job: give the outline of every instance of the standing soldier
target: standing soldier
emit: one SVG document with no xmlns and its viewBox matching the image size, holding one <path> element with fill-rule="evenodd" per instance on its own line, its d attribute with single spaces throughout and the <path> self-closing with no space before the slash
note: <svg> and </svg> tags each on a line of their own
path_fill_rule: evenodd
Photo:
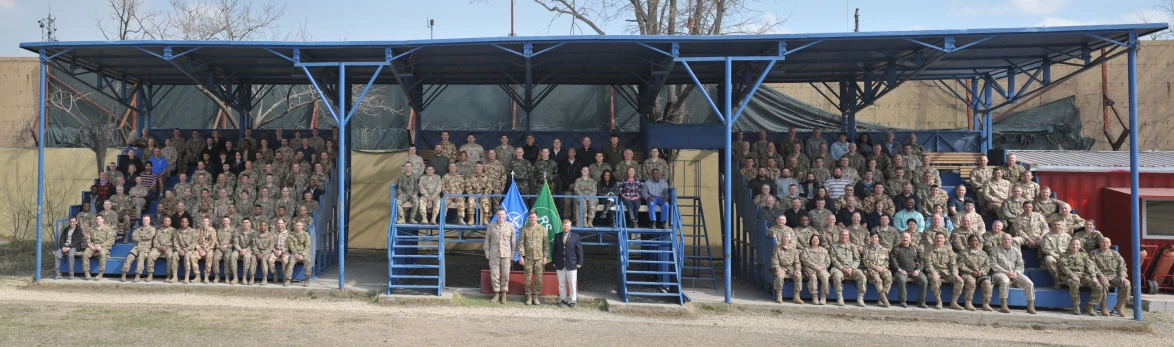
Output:
<svg viewBox="0 0 1174 347">
<path fill-rule="evenodd" d="M 284 264 L 284 271 L 285 277 L 284 286 L 289 286 L 294 266 L 297 262 L 303 262 L 304 277 L 303 286 L 308 286 L 312 274 L 313 262 L 310 252 L 311 241 L 309 236 L 305 229 L 305 225 L 300 221 L 294 222 L 294 233 L 287 238 L 287 247 L 289 259 Z"/>
<path fill-rule="evenodd" d="M 489 217 L 490 201 L 489 197 L 485 196 L 476 197 L 470 195 L 467 207 L 468 225 L 476 225 L 476 219 L 480 214 L 481 224 L 488 225 Z M 490 181 L 488 176 L 484 172 L 484 165 L 480 162 L 476 162 L 474 169 L 474 173 L 467 178 L 467 185 L 469 194 L 490 194 Z M 481 213 L 477 213 L 477 203 L 480 202 L 480 212 Z"/>
<path fill-rule="evenodd" d="M 672 168 L 668 162 L 660 158 L 660 150 L 654 147 L 650 149 L 650 157 L 644 160 L 643 167 L 644 173 L 642 177 L 651 177 L 651 173 L 654 171 L 660 172 L 661 176 L 671 183 L 672 173 Z"/>
<path fill-rule="evenodd" d="M 1010 312 L 1007 306 L 1008 286 L 1012 284 L 1023 289 L 1028 304 L 1027 313 L 1035 315 L 1034 302 L 1035 298 L 1034 289 L 1034 283 L 1024 274 L 1024 263 L 1019 246 L 1014 244 L 1012 236 L 1008 233 L 998 233 L 1001 237 L 1001 244 L 990 251 L 991 269 L 995 285 L 999 285 L 1001 304 L 1000 312 L 1005 313 Z M 993 227 L 997 232 L 1002 227 Z"/>
<path fill-rule="evenodd" d="M 950 307 L 956 310 L 964 309 L 956 303 L 963 292 L 958 288 L 964 283 L 959 273 L 956 257 L 950 245 L 945 243 L 946 237 L 944 233 L 936 232 L 933 238 L 933 245 L 929 252 L 925 254 L 925 271 L 928 275 L 930 290 L 934 295 L 937 301 L 935 309 L 942 309 L 942 301 L 941 284 L 945 282 L 953 284 L 953 296 Z"/>
<path fill-rule="evenodd" d="M 981 190 L 983 199 L 985 200 L 984 207 L 990 212 L 999 212 L 1005 200 L 1010 196 L 1012 189 L 1012 183 L 1002 178 L 1004 174 L 1001 169 L 994 169 L 992 177 Z"/>
<path fill-rule="evenodd" d="M 206 143 L 204 139 L 200 137 L 198 130 L 192 130 L 192 137 L 186 141 L 184 155 L 185 159 L 181 162 L 185 162 L 189 165 L 195 165 L 198 159 L 200 154 Z"/>
<path fill-rule="evenodd" d="M 87 245 L 82 258 L 83 271 L 87 280 L 91 279 L 90 270 L 90 260 L 93 256 L 97 255 L 99 259 L 99 265 L 98 274 L 95 280 L 101 280 L 104 274 L 107 261 L 109 258 L 110 249 L 113 245 L 117 236 L 113 228 L 105 224 L 105 219 L 101 214 L 95 218 L 96 227 L 85 235 L 87 239 L 85 243 Z"/>
<path fill-rule="evenodd" d="M 844 306 L 843 293 L 843 281 L 850 278 L 856 281 L 858 291 L 857 300 L 857 305 L 861 307 L 865 307 L 863 296 L 867 284 L 864 272 L 858 270 L 860 263 L 860 257 L 859 248 L 850 242 L 850 232 L 841 228 L 838 234 L 839 242 L 833 245 L 830 252 L 831 262 L 830 279 L 837 293 L 837 306 Z"/>
<path fill-rule="evenodd" d="M 580 227 L 592 228 L 595 214 L 595 209 L 598 202 L 598 198 L 580 198 L 574 208 L 574 217 L 580 223 Z M 598 185 L 598 181 L 590 178 L 590 170 L 587 166 L 580 169 L 581 177 L 576 180 L 573 185 L 573 194 L 583 196 L 592 196 L 597 195 Z"/>
<path fill-rule="evenodd" d="M 1082 285 L 1091 288 L 1090 298 L 1083 311 L 1092 317 L 1098 315 L 1094 310 L 1094 305 L 1100 302 L 1104 295 L 1105 286 L 1100 281 L 1103 276 L 1098 267 L 1086 254 L 1079 239 L 1070 240 L 1067 251 L 1059 258 L 1059 267 L 1062 273 L 1062 278 L 1069 288 L 1069 292 L 1073 305 L 1072 311 L 1079 316 L 1082 312 L 1080 305 L 1080 289 Z"/>
<path fill-rule="evenodd" d="M 441 136 L 442 140 L 434 148 L 435 153 L 442 155 L 448 158 L 458 158 L 458 153 L 457 148 L 454 143 L 449 141 L 449 133 L 446 131 L 442 131 Z"/>
<path fill-rule="evenodd" d="M 635 162 L 632 158 L 633 157 L 633 153 L 631 149 L 627 149 L 623 151 L 623 160 L 611 166 L 616 169 L 615 173 L 616 172 L 626 173 L 629 168 L 635 168 L 636 170 L 638 180 L 642 180 L 645 178 L 640 174 L 644 173 L 639 163 Z"/>
<path fill-rule="evenodd" d="M 549 262 L 549 239 L 548 230 L 538 223 L 537 211 L 531 211 L 528 220 L 528 224 L 522 228 L 521 235 L 518 245 L 519 263 L 524 266 L 525 284 L 524 288 L 527 296 L 527 305 L 541 305 L 539 294 L 541 296 L 543 271 L 545 264 Z M 544 157 L 548 154 L 547 150 L 543 149 Z M 525 262 L 528 257 L 530 262 Z"/>
<path fill-rule="evenodd" d="M 973 304 L 973 298 L 975 291 L 977 285 L 981 284 L 983 297 L 982 308 L 985 311 L 993 311 L 989 305 L 992 295 L 992 284 L 989 275 L 991 269 L 988 255 L 983 251 L 981 237 L 976 234 L 972 234 L 967 237 L 968 248 L 957 253 L 957 262 L 958 268 L 964 283 L 964 291 L 965 309 L 971 311 L 975 311 Z M 957 283 L 954 289 L 957 292 Z"/>
<path fill-rule="evenodd" d="M 600 153 L 604 153 L 604 159 L 610 167 L 615 168 L 623 158 L 624 152 L 627 150 L 619 144 L 618 134 L 611 134 L 609 137 L 609 142 Z M 749 147 L 748 145 L 744 147 Z"/>
<path fill-rule="evenodd" d="M 250 284 L 255 273 L 255 263 L 251 251 L 253 247 L 256 234 L 252 229 L 250 217 L 242 220 L 242 230 L 234 235 L 232 245 L 232 252 L 229 261 L 230 268 L 229 273 L 233 278 L 230 284 L 236 285 L 239 279 L 241 283 L 246 285 Z M 238 263 L 243 267 L 244 273 L 240 274 L 238 271 Z M 243 279 L 239 278 L 243 274 Z"/>
<path fill-rule="evenodd" d="M 490 194 L 501 194 L 506 183 L 506 168 L 501 161 L 497 159 L 498 157 L 496 150 L 491 149 L 486 152 L 486 160 L 483 165 L 490 182 L 489 190 Z M 500 204 L 501 198 L 499 197 L 491 198 L 493 207 Z"/>
<path fill-rule="evenodd" d="M 533 164 L 534 172 L 533 177 L 534 183 L 533 187 L 536 191 L 541 189 L 543 183 L 546 183 L 555 188 L 551 190 L 556 192 L 558 187 L 563 186 L 559 183 L 558 170 L 558 166 L 556 162 L 550 159 L 550 150 L 546 148 L 541 149 L 539 159 Z"/>
<path fill-rule="evenodd" d="M 213 252 L 212 262 L 211 260 L 212 283 L 220 283 L 220 275 L 223 275 L 225 283 L 229 281 L 228 275 L 224 273 L 228 271 L 233 267 L 229 265 L 232 252 L 231 247 L 232 241 L 237 231 L 232 227 L 233 223 L 230 217 L 223 217 L 221 227 L 216 233 L 216 246 Z"/>
<path fill-rule="evenodd" d="M 430 224 L 437 224 L 436 220 L 439 213 L 440 201 L 442 189 L 442 178 L 435 174 L 435 169 L 430 165 L 425 168 L 425 174 L 418 179 L 418 185 L 420 196 L 417 202 L 416 211 L 417 212 L 416 223 L 421 224 L 428 220 Z M 428 211 L 431 211 L 431 219 L 427 219 Z"/>
<path fill-rule="evenodd" d="M 484 160 L 484 148 L 480 145 L 476 143 L 476 138 L 472 133 L 467 136 L 467 144 L 460 147 L 460 152 L 467 153 L 469 162 L 480 162 Z"/>
<path fill-rule="evenodd" d="M 893 280 L 892 274 L 889 270 L 889 249 L 883 246 L 880 242 L 880 237 L 876 232 L 869 235 L 869 244 L 865 249 L 861 258 L 862 267 L 868 281 L 872 282 L 879 295 L 881 307 L 889 307 L 887 296 L 890 290 Z M 857 290 L 860 294 L 864 292 L 864 286 Z"/>
<path fill-rule="evenodd" d="M 173 283 L 176 279 L 176 275 L 178 268 L 178 261 L 176 252 L 174 250 L 174 241 L 175 229 L 171 227 L 172 221 L 171 217 L 162 217 L 162 225 L 156 232 L 152 242 L 153 248 L 148 255 L 145 267 L 151 270 L 146 280 L 149 282 L 153 280 L 155 261 L 161 257 L 165 259 L 167 263 L 167 273 L 165 279 L 166 283 Z"/>
<path fill-rule="evenodd" d="M 775 277 L 774 286 L 776 298 L 776 303 L 782 303 L 782 292 L 784 285 L 784 280 L 788 278 L 792 279 L 794 292 L 792 301 L 797 304 L 803 304 L 800 295 L 802 284 L 801 266 L 800 262 L 799 249 L 791 245 L 792 235 L 788 233 L 783 233 L 779 239 L 772 258 L 772 271 Z"/>
<path fill-rule="evenodd" d="M 172 190 L 167 190 L 164 194 L 164 198 L 160 202 L 157 208 L 157 212 L 160 219 L 157 220 L 162 220 L 161 217 L 173 215 L 177 210 L 177 206 L 178 200 L 176 199 Z"/>
<path fill-rule="evenodd" d="M 190 220 L 186 218 L 180 218 L 180 227 L 175 233 L 174 237 L 175 243 L 175 247 L 178 253 L 177 258 L 181 259 L 187 270 L 186 274 L 177 272 L 177 274 L 185 276 L 180 282 L 186 284 L 191 282 L 192 271 L 198 271 L 193 260 L 194 256 L 198 250 L 198 246 L 196 234 L 190 227 Z"/>
<path fill-rule="evenodd" d="M 414 209 L 419 210 L 420 208 L 417 198 L 419 180 L 419 176 L 412 172 L 412 163 L 404 163 L 404 171 L 400 172 L 398 184 L 396 186 L 396 197 L 397 201 L 396 208 L 398 214 L 396 220 L 396 224 L 404 224 L 405 217 L 411 217 L 404 212 L 404 205 L 411 204 Z"/>
<path fill-rule="evenodd" d="M 465 178 L 455 171 L 455 163 L 449 163 L 449 173 L 442 178 L 442 188 L 443 194 L 448 195 L 445 199 L 445 207 L 456 209 L 459 217 L 458 223 L 465 226 L 465 198 L 458 196 L 451 196 L 465 193 L 468 186 Z"/>
<path fill-rule="evenodd" d="M 256 262 L 260 263 L 262 270 L 262 286 L 266 285 L 270 270 L 274 266 L 276 246 L 276 238 L 274 233 L 268 231 L 268 226 L 266 222 L 261 222 L 261 227 L 255 239 L 255 245 L 254 249 Z"/>
<path fill-rule="evenodd" d="M 1101 274 L 1101 281 L 1107 291 L 1109 287 L 1114 287 L 1118 288 L 1118 296 L 1116 305 L 1114 308 L 1118 317 L 1124 317 L 1123 307 L 1127 303 L 1131 303 L 1131 284 L 1128 279 L 1126 263 L 1121 255 L 1116 251 L 1110 248 L 1111 244 L 1110 238 L 1104 237 L 1099 240 L 1099 247 L 1089 253 L 1089 256 L 1096 265 Z M 1107 301 L 1104 295 L 1100 303 L 1101 307 L 1101 315 L 1105 316 L 1109 316 Z"/>
<path fill-rule="evenodd" d="M 500 161 L 503 167 L 508 168 L 513 160 L 513 155 L 515 152 L 515 148 L 509 144 L 509 139 L 508 135 L 503 134 L 500 138 L 500 144 L 492 150 L 500 156 Z"/>
<path fill-rule="evenodd" d="M 514 154 L 514 158 L 507 167 L 509 172 L 514 180 L 521 195 L 527 195 L 534 194 L 532 187 L 533 167 L 531 163 L 524 158 L 524 148 L 516 148 Z"/>
<path fill-rule="evenodd" d="M 508 301 L 507 295 L 510 271 L 510 259 L 513 255 L 512 249 L 517 239 L 513 225 L 508 221 L 505 210 L 499 209 L 496 213 L 496 221 L 487 229 L 483 244 L 483 249 L 490 268 L 490 279 L 494 293 L 491 302 L 500 300 L 501 305 Z M 518 161 L 525 161 L 523 158 Z"/>
<path fill-rule="evenodd" d="M 175 166 L 178 172 L 182 173 L 186 172 L 188 163 L 187 156 L 187 141 L 183 138 L 179 129 L 175 128 L 173 131 L 173 136 L 169 140 L 171 145 L 176 153 L 175 160 L 169 160 L 169 163 L 176 163 Z"/>
<path fill-rule="evenodd" d="M 821 237 L 818 235 L 811 235 L 809 239 L 808 246 L 801 254 L 800 259 L 803 269 L 803 277 L 808 279 L 808 290 L 812 297 L 813 303 L 817 305 L 822 305 L 826 304 L 826 297 L 828 293 L 829 276 L 828 269 L 830 263 L 828 251 L 821 246 Z"/>
<path fill-rule="evenodd" d="M 129 271 L 131 263 L 137 259 L 137 264 L 138 273 L 133 280 L 134 284 L 138 282 L 146 269 L 145 264 L 146 260 L 150 258 L 150 254 L 153 248 L 153 242 L 156 232 L 155 228 L 151 226 L 151 216 L 142 216 L 142 225 L 134 231 L 132 237 L 135 242 L 135 247 L 131 250 L 123 264 L 121 282 L 126 282 L 126 273 Z"/>
</svg>

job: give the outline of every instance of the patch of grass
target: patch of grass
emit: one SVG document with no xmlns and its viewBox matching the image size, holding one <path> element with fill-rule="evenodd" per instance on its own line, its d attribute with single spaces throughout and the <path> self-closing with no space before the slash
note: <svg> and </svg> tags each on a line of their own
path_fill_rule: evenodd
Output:
<svg viewBox="0 0 1174 347">
<path fill-rule="evenodd" d="M 724 314 L 729 312 L 729 305 L 719 305 L 703 304 L 699 304 L 698 307 L 702 313 L 715 314 Z"/>
<path fill-rule="evenodd" d="M 35 245 L 35 241 L 15 241 L 5 244 L 0 244 L 0 276 L 31 276 L 35 271 L 35 253 L 36 249 Z M 53 263 L 53 246 L 50 244 L 43 244 L 42 253 L 42 266 L 43 270 L 50 271 Z"/>
<path fill-rule="evenodd" d="M 453 294 L 452 301 L 454 305 L 460 306 L 477 307 L 483 307 L 500 306 L 500 304 L 491 301 L 487 299 L 470 297 L 465 296 L 458 292 Z"/>
</svg>

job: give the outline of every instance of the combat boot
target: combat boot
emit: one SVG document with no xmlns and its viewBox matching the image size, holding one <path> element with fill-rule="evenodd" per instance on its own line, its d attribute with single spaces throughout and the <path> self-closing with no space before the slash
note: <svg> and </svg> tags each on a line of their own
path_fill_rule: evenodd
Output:
<svg viewBox="0 0 1174 347">
<path fill-rule="evenodd" d="M 124 271 L 121 275 L 120 283 L 121 282 L 126 282 L 126 274 Z"/>
<path fill-rule="evenodd" d="M 86 273 L 85 271 L 85 275 L 84 279 L 87 280 L 91 280 L 91 274 L 87 271 Z"/>
<path fill-rule="evenodd" d="M 260 284 L 262 286 L 268 285 L 267 284 L 267 280 L 269 275 L 269 271 L 267 269 L 262 271 L 263 277 L 262 275 L 262 280 Z"/>
<path fill-rule="evenodd" d="M 140 276 L 142 275 L 136 275 L 134 278 L 132 283 L 138 283 L 140 280 Z"/>
<path fill-rule="evenodd" d="M 501 296 L 500 292 L 494 292 L 494 296 L 491 299 L 491 303 L 499 301 Z"/>
<path fill-rule="evenodd" d="M 886 296 L 882 294 L 880 297 L 881 308 L 882 307 L 886 308 L 890 307 L 890 304 Z"/>
<path fill-rule="evenodd" d="M 537 294 L 533 295 L 533 305 L 542 305 L 541 295 L 540 294 Z"/>
<path fill-rule="evenodd" d="M 782 295 L 782 291 L 780 290 L 781 291 L 776 291 L 776 297 L 775 302 L 780 304 L 783 302 Z"/>
<path fill-rule="evenodd" d="M 1005 313 L 1010 313 L 1010 311 L 1008 308 L 1006 298 L 1000 298 L 1001 302 L 1000 312 Z M 1031 309 L 1029 304 L 1029 306 L 1029 312 Z"/>
<path fill-rule="evenodd" d="M 1027 310 L 1026 312 L 1030 314 L 1036 314 L 1036 311 L 1034 305 L 1034 300 L 1028 300 L 1028 305 Z"/>
<path fill-rule="evenodd" d="M 950 306 L 952 309 L 959 310 L 963 310 L 963 307 L 957 304 L 956 300 L 955 302 L 951 302 Z M 969 302 L 965 305 L 970 306 L 971 306 L 970 310 L 974 310 Z"/>
<path fill-rule="evenodd" d="M 526 296 L 527 298 L 525 302 L 523 303 L 526 305 L 531 305 L 532 303 L 533 298 L 532 295 L 528 294 Z"/>
<path fill-rule="evenodd" d="M 939 310 L 943 308 L 943 302 L 941 298 L 939 297 L 934 308 Z"/>
<path fill-rule="evenodd" d="M 981 289 L 983 290 L 982 297 L 983 295 L 982 308 L 985 311 L 993 311 L 989 304 L 992 296 L 993 288 L 985 286 Z"/>
<path fill-rule="evenodd" d="M 857 306 L 862 307 L 866 307 L 866 305 L 864 301 L 862 296 L 858 296 L 857 299 Z"/>
<path fill-rule="evenodd" d="M 1098 314 L 1095 309 L 1094 304 L 1090 302 L 1085 306 L 1084 313 L 1085 313 L 1090 316 L 1098 316 Z"/>
<path fill-rule="evenodd" d="M 503 291 L 502 294 L 500 303 L 504 305 L 505 304 L 508 302 L 508 298 L 507 292 Z"/>
<path fill-rule="evenodd" d="M 837 298 L 837 306 L 844 306 L 844 301 L 841 293 Z"/>
<path fill-rule="evenodd" d="M 1103 297 L 1100 303 L 1101 308 L 1100 315 L 1103 316 L 1107 317 L 1111 315 L 1108 308 L 1107 302 L 1108 301 L 1104 298 Z"/>
<path fill-rule="evenodd" d="M 1121 317 L 1125 317 L 1123 310 L 1124 308 L 1125 301 L 1119 299 L 1114 309 L 1116 312 L 1116 316 Z"/>
<path fill-rule="evenodd" d="M 146 280 L 144 281 L 148 282 L 152 282 L 153 280 L 153 272 L 152 274 L 148 274 Z"/>
</svg>

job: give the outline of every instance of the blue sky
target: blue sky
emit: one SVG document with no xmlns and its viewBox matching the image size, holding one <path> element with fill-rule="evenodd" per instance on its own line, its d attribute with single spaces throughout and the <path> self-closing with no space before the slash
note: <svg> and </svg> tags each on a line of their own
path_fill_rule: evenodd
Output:
<svg viewBox="0 0 1174 347">
<path fill-rule="evenodd" d="M 1130 23 L 1142 22 L 1142 16 L 1152 22 L 1170 22 L 1170 15 L 1155 7 L 1161 0 L 990 0 L 985 1 L 925 0 L 890 1 L 870 0 L 758 0 L 749 6 L 767 16 L 788 19 L 774 32 L 793 33 L 839 32 L 849 30 L 850 9 L 861 8 L 861 31 L 879 31 L 1049 26 Z M 506 36 L 509 31 L 509 0 L 488 0 L 472 3 L 468 0 L 432 0 L 416 1 L 394 0 L 290 0 L 281 25 L 286 28 L 295 27 L 303 20 L 313 39 L 322 41 L 424 39 L 430 37 L 429 29 L 425 25 L 426 17 L 435 19 L 435 38 L 450 38 Z M 0 56 L 33 56 L 17 47 L 20 42 L 39 41 L 41 35 L 36 21 L 48 15 L 50 4 L 48 0 L 0 0 Z M 96 28 L 94 20 L 109 13 L 105 0 L 52 0 L 52 11 L 57 20 L 59 40 L 103 40 Z M 571 34 L 569 17 L 557 18 L 531 0 L 516 0 L 516 30 L 519 36 Z M 620 18 L 610 23 L 600 23 L 608 34 L 627 34 L 627 23 Z M 147 0 L 148 6 L 162 10 L 169 6 L 167 0 Z"/>
</svg>

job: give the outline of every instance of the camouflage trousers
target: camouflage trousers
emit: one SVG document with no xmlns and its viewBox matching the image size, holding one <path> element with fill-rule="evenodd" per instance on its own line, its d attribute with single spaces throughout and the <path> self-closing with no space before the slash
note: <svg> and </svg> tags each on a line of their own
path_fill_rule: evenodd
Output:
<svg viewBox="0 0 1174 347">
<path fill-rule="evenodd" d="M 1106 287 L 1096 279 L 1084 277 L 1086 278 L 1068 278 L 1065 282 L 1069 288 L 1069 294 L 1075 308 L 1080 306 L 1080 287 L 1085 286 L 1091 288 L 1091 293 L 1090 298 L 1087 304 L 1092 305 L 1099 303 L 1104 296 Z"/>
<path fill-rule="evenodd" d="M 210 269 L 214 279 L 218 275 L 223 275 L 227 280 L 229 271 L 231 267 L 231 255 L 234 251 L 230 247 L 224 246 L 222 247 L 217 247 L 213 252 Z"/>
<path fill-rule="evenodd" d="M 212 265 L 212 258 L 213 254 L 210 252 L 205 252 L 202 256 L 199 251 L 190 251 L 185 254 L 184 264 L 188 265 L 188 275 L 194 274 L 198 278 L 201 273 L 199 266 L 199 261 L 204 260 L 205 264 L 205 274 L 209 271 Z"/>
<path fill-rule="evenodd" d="M 1108 289 L 1114 287 L 1118 288 L 1118 302 L 1131 302 L 1131 298 L 1132 293 L 1131 288 L 1131 284 L 1128 279 L 1122 278 L 1116 278 L 1114 279 L 1109 279 L 1105 288 L 1105 297 L 1107 297 L 1107 293 Z"/>
<path fill-rule="evenodd" d="M 1046 270 L 1052 277 L 1053 279 L 1057 279 L 1057 285 L 1059 283 L 1058 279 L 1062 278 L 1061 274 L 1058 269 L 1058 264 L 1059 256 L 1045 255 L 1041 253 L 1040 256 L 1042 265 Z"/>
<path fill-rule="evenodd" d="M 938 301 L 943 301 L 943 297 L 941 291 L 941 285 L 944 283 L 949 283 L 953 285 L 952 288 L 953 296 L 951 302 L 956 303 L 962 292 L 959 287 L 963 286 L 965 280 L 956 279 L 953 273 L 949 273 L 948 271 L 939 271 L 939 278 L 935 279 L 932 275 L 927 274 L 926 276 L 929 283 L 930 291 Z"/>
<path fill-rule="evenodd" d="M 167 275 L 169 276 L 177 272 L 178 265 L 177 254 L 170 247 L 167 251 L 162 251 L 156 248 L 151 250 L 146 261 L 146 268 L 150 268 L 154 276 L 154 263 L 160 258 L 164 258 L 167 263 Z"/>
<path fill-rule="evenodd" d="M 859 269 L 853 269 L 851 275 L 846 275 L 843 271 L 836 269 L 832 269 L 830 272 L 830 281 L 837 294 L 837 298 L 843 298 L 843 282 L 850 279 L 856 281 L 857 287 L 858 295 L 862 297 L 866 287 L 867 282 L 865 273 Z"/>
<path fill-rule="evenodd" d="M 494 292 L 503 292 L 508 291 L 511 261 L 510 257 L 489 257 L 490 279 Z"/>
<path fill-rule="evenodd" d="M 129 252 L 122 266 L 122 273 L 128 273 L 133 262 L 137 266 L 138 274 L 141 275 L 145 274 L 145 268 L 146 270 L 145 262 L 150 256 L 151 249 L 143 247 L 137 246 Z"/>
<path fill-rule="evenodd" d="M 96 251 L 88 247 L 83 252 L 82 263 L 83 271 L 88 275 L 90 272 L 90 259 L 95 256 L 98 256 L 99 267 L 98 270 L 99 276 L 104 273 L 107 261 L 109 258 L 109 248 L 103 248 Z"/>
<path fill-rule="evenodd" d="M 397 195 L 397 210 L 398 214 L 397 223 L 403 223 L 406 219 L 410 221 L 411 214 L 405 213 L 405 205 L 411 204 L 413 208 L 419 211 L 420 209 L 418 202 L 417 196 L 413 195 Z"/>
<path fill-rule="evenodd" d="M 283 265 L 289 264 L 289 253 L 283 252 L 279 256 L 276 251 L 259 256 L 262 267 L 262 272 L 267 278 L 270 273 L 274 274 L 275 281 L 278 277 L 276 271 L 280 268 L 275 264 L 279 262 Z"/>
<path fill-rule="evenodd" d="M 283 271 L 286 281 L 291 280 L 295 264 L 299 262 L 303 262 L 305 282 L 311 279 L 313 264 L 313 259 L 306 254 L 302 254 L 302 259 L 300 260 L 296 259 L 299 254 L 287 254 L 287 260 L 283 261 L 284 266 Z"/>
<path fill-rule="evenodd" d="M 487 225 L 490 219 L 490 212 L 492 208 L 490 197 L 469 197 L 466 206 L 467 216 L 469 216 L 468 224 L 476 224 L 477 220 L 474 219 L 480 217 L 480 224 Z M 479 213 L 476 211 L 479 207 Z M 478 202 L 480 203 L 478 207 Z"/>
<path fill-rule="evenodd" d="M 893 283 L 893 277 L 891 271 L 877 271 L 873 269 L 865 269 L 864 272 L 868 281 L 874 284 L 874 286 L 877 291 L 882 297 L 887 295 Z M 864 290 L 862 289 L 859 291 L 863 294 Z"/>
<path fill-rule="evenodd" d="M 241 274 L 242 278 L 251 278 L 255 277 L 256 263 L 255 259 L 252 255 L 251 250 L 246 249 L 242 255 L 241 251 L 234 250 L 231 254 L 229 264 L 230 268 L 229 273 L 234 275 Z M 243 272 L 238 272 L 238 265 L 242 268 Z"/>
<path fill-rule="evenodd" d="M 972 304 L 973 302 L 974 294 L 978 286 L 978 282 L 981 281 L 981 285 L 983 292 L 983 304 L 989 304 L 991 298 L 992 288 L 992 282 L 989 278 L 983 277 L 977 278 L 971 274 L 965 273 L 961 275 L 964 285 L 963 289 L 964 297 L 964 302 Z M 957 295 L 957 284 L 955 284 L 955 295 Z"/>
<path fill-rule="evenodd" d="M 813 299 L 822 297 L 826 298 L 829 290 L 829 280 L 830 274 L 827 270 L 803 269 L 803 277 L 808 279 L 808 290 Z"/>
<path fill-rule="evenodd" d="M 1009 291 L 1009 286 L 1012 285 L 1023 289 L 1027 300 L 1034 301 L 1035 297 L 1034 292 L 1034 283 L 1024 274 L 1019 274 L 1015 279 L 1011 279 L 1004 273 L 996 273 L 992 275 L 994 281 L 994 285 L 999 287 L 1001 298 L 1007 298 Z"/>
<path fill-rule="evenodd" d="M 445 205 L 446 209 L 454 209 L 457 211 L 458 215 L 462 221 L 465 219 L 465 213 L 466 199 L 462 197 L 446 197 L 445 200 Z"/>
<path fill-rule="evenodd" d="M 575 205 L 573 209 L 574 213 L 574 221 L 581 227 L 593 227 L 593 221 L 596 211 L 596 207 L 598 204 L 598 198 L 580 198 L 575 200 Z"/>
<path fill-rule="evenodd" d="M 777 292 L 782 292 L 786 279 L 791 279 L 793 283 L 794 298 L 799 298 L 802 287 L 802 274 L 798 271 L 794 271 L 788 272 L 784 271 L 781 275 L 776 275 L 774 282 L 774 290 Z"/>
<path fill-rule="evenodd" d="M 523 272 L 525 277 L 524 284 L 524 289 L 527 295 L 540 295 L 543 288 L 543 274 L 544 266 L 541 262 L 543 258 L 539 257 L 534 261 L 525 263 Z"/>
<path fill-rule="evenodd" d="M 427 220 L 434 224 L 439 214 L 440 202 L 440 197 L 435 197 L 431 200 L 422 197 L 417 199 L 418 204 L 416 207 L 416 213 L 417 221 L 421 222 L 421 223 Z M 426 219 L 430 210 L 432 218 L 430 220 Z"/>
</svg>

